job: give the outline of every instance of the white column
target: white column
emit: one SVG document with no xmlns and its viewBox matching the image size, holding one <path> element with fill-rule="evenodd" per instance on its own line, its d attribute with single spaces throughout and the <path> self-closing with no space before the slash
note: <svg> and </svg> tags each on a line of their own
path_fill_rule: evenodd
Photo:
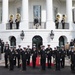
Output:
<svg viewBox="0 0 75 75">
<path fill-rule="evenodd" d="M 9 0 L 2 0 L 2 23 L 4 24 L 8 22 L 8 8 L 9 2 L 8 4 Z"/>
<path fill-rule="evenodd" d="M 68 22 L 70 26 L 69 26 L 71 30 L 72 28 L 72 21 L 73 23 L 72 18 L 72 0 L 66 0 L 66 10 L 67 18 L 67 22 Z"/>
<path fill-rule="evenodd" d="M 29 28 L 29 12 L 28 11 L 29 7 L 28 9 L 29 4 L 29 0 L 22 0 L 22 22 L 20 26 L 20 29 L 24 29 L 22 30 L 27 29 Z"/>
<path fill-rule="evenodd" d="M 47 8 L 46 13 L 46 29 L 52 29 L 50 30 L 55 29 L 53 19 L 53 0 L 46 0 L 46 10 Z"/>
</svg>

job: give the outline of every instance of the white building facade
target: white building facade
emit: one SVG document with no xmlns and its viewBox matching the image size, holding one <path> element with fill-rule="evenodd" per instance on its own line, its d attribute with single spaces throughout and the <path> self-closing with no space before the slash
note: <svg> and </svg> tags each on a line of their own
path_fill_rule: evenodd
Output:
<svg viewBox="0 0 75 75">
<path fill-rule="evenodd" d="M 74 17 L 75 13 L 74 10 L 75 4 L 75 0 L 0 0 L 0 37 L 4 42 L 8 41 L 10 45 L 14 45 L 15 44 L 16 48 L 19 44 L 23 46 L 21 47 L 27 47 L 25 46 L 30 45 L 32 47 L 33 44 L 36 44 L 37 47 L 40 47 L 40 45 L 45 45 L 47 48 L 47 46 L 49 43 L 52 47 L 53 48 L 60 45 L 61 43 L 61 45 L 65 45 L 66 42 L 68 42 L 72 41 L 70 40 L 75 38 L 75 24 L 73 23 L 75 18 Z M 20 22 L 19 29 L 15 29 L 15 23 L 16 15 L 18 12 L 21 16 L 21 20 Z M 58 13 L 60 16 L 60 24 L 57 30 L 55 27 L 55 18 Z M 14 15 L 13 22 L 14 20 L 13 28 L 11 29 L 9 29 L 9 18 L 12 13 Z M 63 30 L 62 27 L 61 23 L 62 15 L 65 14 L 66 16 L 66 22 L 65 27 Z M 34 25 L 34 20 L 37 16 L 39 23 L 36 27 L 36 25 Z M 22 40 L 20 36 L 22 29 L 24 32 L 24 39 Z M 53 30 L 54 34 L 54 36 L 53 41 L 50 36 L 51 30 Z"/>
</svg>

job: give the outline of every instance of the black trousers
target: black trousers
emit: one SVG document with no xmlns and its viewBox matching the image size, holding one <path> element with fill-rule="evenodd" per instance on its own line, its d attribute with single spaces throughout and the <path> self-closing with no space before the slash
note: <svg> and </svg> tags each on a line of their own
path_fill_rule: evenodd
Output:
<svg viewBox="0 0 75 75">
<path fill-rule="evenodd" d="M 58 29 L 59 25 L 59 23 L 54 24 L 56 25 L 56 29 Z"/>
<path fill-rule="evenodd" d="M 60 70 L 60 59 L 59 62 L 56 58 L 56 70 Z"/>
<path fill-rule="evenodd" d="M 62 29 L 65 29 L 65 23 L 62 23 Z"/>
<path fill-rule="evenodd" d="M 51 57 L 48 57 L 47 60 L 48 64 L 48 68 L 51 68 Z"/>
<path fill-rule="evenodd" d="M 37 67 L 36 66 L 36 57 L 32 57 L 32 60 L 33 68 Z"/>
<path fill-rule="evenodd" d="M 10 29 L 12 29 L 12 24 L 10 22 Z"/>
<path fill-rule="evenodd" d="M 20 68 L 20 58 L 19 57 L 17 58 L 18 62 L 18 68 Z"/>
<path fill-rule="evenodd" d="M 61 63 L 61 67 L 64 68 L 65 66 L 65 58 L 62 58 L 62 61 L 59 63 Z"/>
<path fill-rule="evenodd" d="M 27 65 L 30 65 L 30 54 L 27 58 Z"/>
<path fill-rule="evenodd" d="M 8 65 L 8 57 L 9 56 L 5 55 L 5 66 L 7 69 Z"/>
<path fill-rule="evenodd" d="M 26 70 L 26 59 L 22 59 L 22 70 Z"/>
<path fill-rule="evenodd" d="M 10 61 L 10 70 L 13 70 L 14 68 L 14 60 L 12 58 Z"/>
<path fill-rule="evenodd" d="M 41 59 L 41 62 L 42 70 L 45 70 L 46 68 L 46 57 L 45 59 Z"/>
<path fill-rule="evenodd" d="M 19 23 L 16 23 L 16 29 L 19 29 Z"/>
</svg>

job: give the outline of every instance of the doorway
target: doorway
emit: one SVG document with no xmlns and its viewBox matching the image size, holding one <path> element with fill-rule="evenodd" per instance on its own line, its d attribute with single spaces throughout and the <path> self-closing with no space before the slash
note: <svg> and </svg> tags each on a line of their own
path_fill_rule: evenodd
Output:
<svg viewBox="0 0 75 75">
<path fill-rule="evenodd" d="M 35 26 L 38 22 L 39 25 L 41 25 L 41 5 L 34 5 L 33 8 L 33 16 L 34 24 Z"/>
<path fill-rule="evenodd" d="M 33 48 L 34 43 L 38 51 L 39 49 L 40 51 L 40 47 L 43 43 L 42 37 L 40 36 L 34 36 L 32 39 L 32 46 Z"/>
<path fill-rule="evenodd" d="M 67 40 L 66 36 L 60 36 L 59 39 L 59 46 L 61 47 L 62 45 L 66 45 L 64 44 L 68 41 Z"/>
<path fill-rule="evenodd" d="M 16 46 L 16 38 L 13 36 L 11 36 L 10 39 L 10 46 Z"/>
</svg>

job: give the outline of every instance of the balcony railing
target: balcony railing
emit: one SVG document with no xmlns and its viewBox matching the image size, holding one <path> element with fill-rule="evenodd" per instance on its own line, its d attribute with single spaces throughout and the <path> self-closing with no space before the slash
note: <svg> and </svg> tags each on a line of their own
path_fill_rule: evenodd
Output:
<svg viewBox="0 0 75 75">
<path fill-rule="evenodd" d="M 64 26 L 64 28 L 63 27 L 62 23 L 59 23 L 58 28 L 58 29 L 65 29 L 69 29 L 69 23 L 65 23 Z"/>
<path fill-rule="evenodd" d="M 6 30 L 10 30 L 10 24 L 8 22 L 6 25 Z M 16 29 L 16 23 L 13 23 L 12 25 L 12 29 Z"/>
<path fill-rule="evenodd" d="M 29 29 L 46 29 L 46 22 L 41 22 L 41 24 L 38 23 L 34 25 L 34 22 L 29 22 Z M 65 29 L 69 29 L 69 23 L 65 23 L 64 28 Z M 8 22 L 6 25 L 6 30 L 10 30 L 10 25 Z M 12 25 L 12 29 L 11 30 L 16 29 L 16 23 L 13 23 Z M 59 29 L 64 29 L 62 27 L 62 23 L 59 23 L 58 28 Z"/>
<path fill-rule="evenodd" d="M 29 22 L 29 29 L 46 29 L 46 22 L 41 22 L 41 24 L 38 23 L 34 25 L 34 22 Z"/>
</svg>

